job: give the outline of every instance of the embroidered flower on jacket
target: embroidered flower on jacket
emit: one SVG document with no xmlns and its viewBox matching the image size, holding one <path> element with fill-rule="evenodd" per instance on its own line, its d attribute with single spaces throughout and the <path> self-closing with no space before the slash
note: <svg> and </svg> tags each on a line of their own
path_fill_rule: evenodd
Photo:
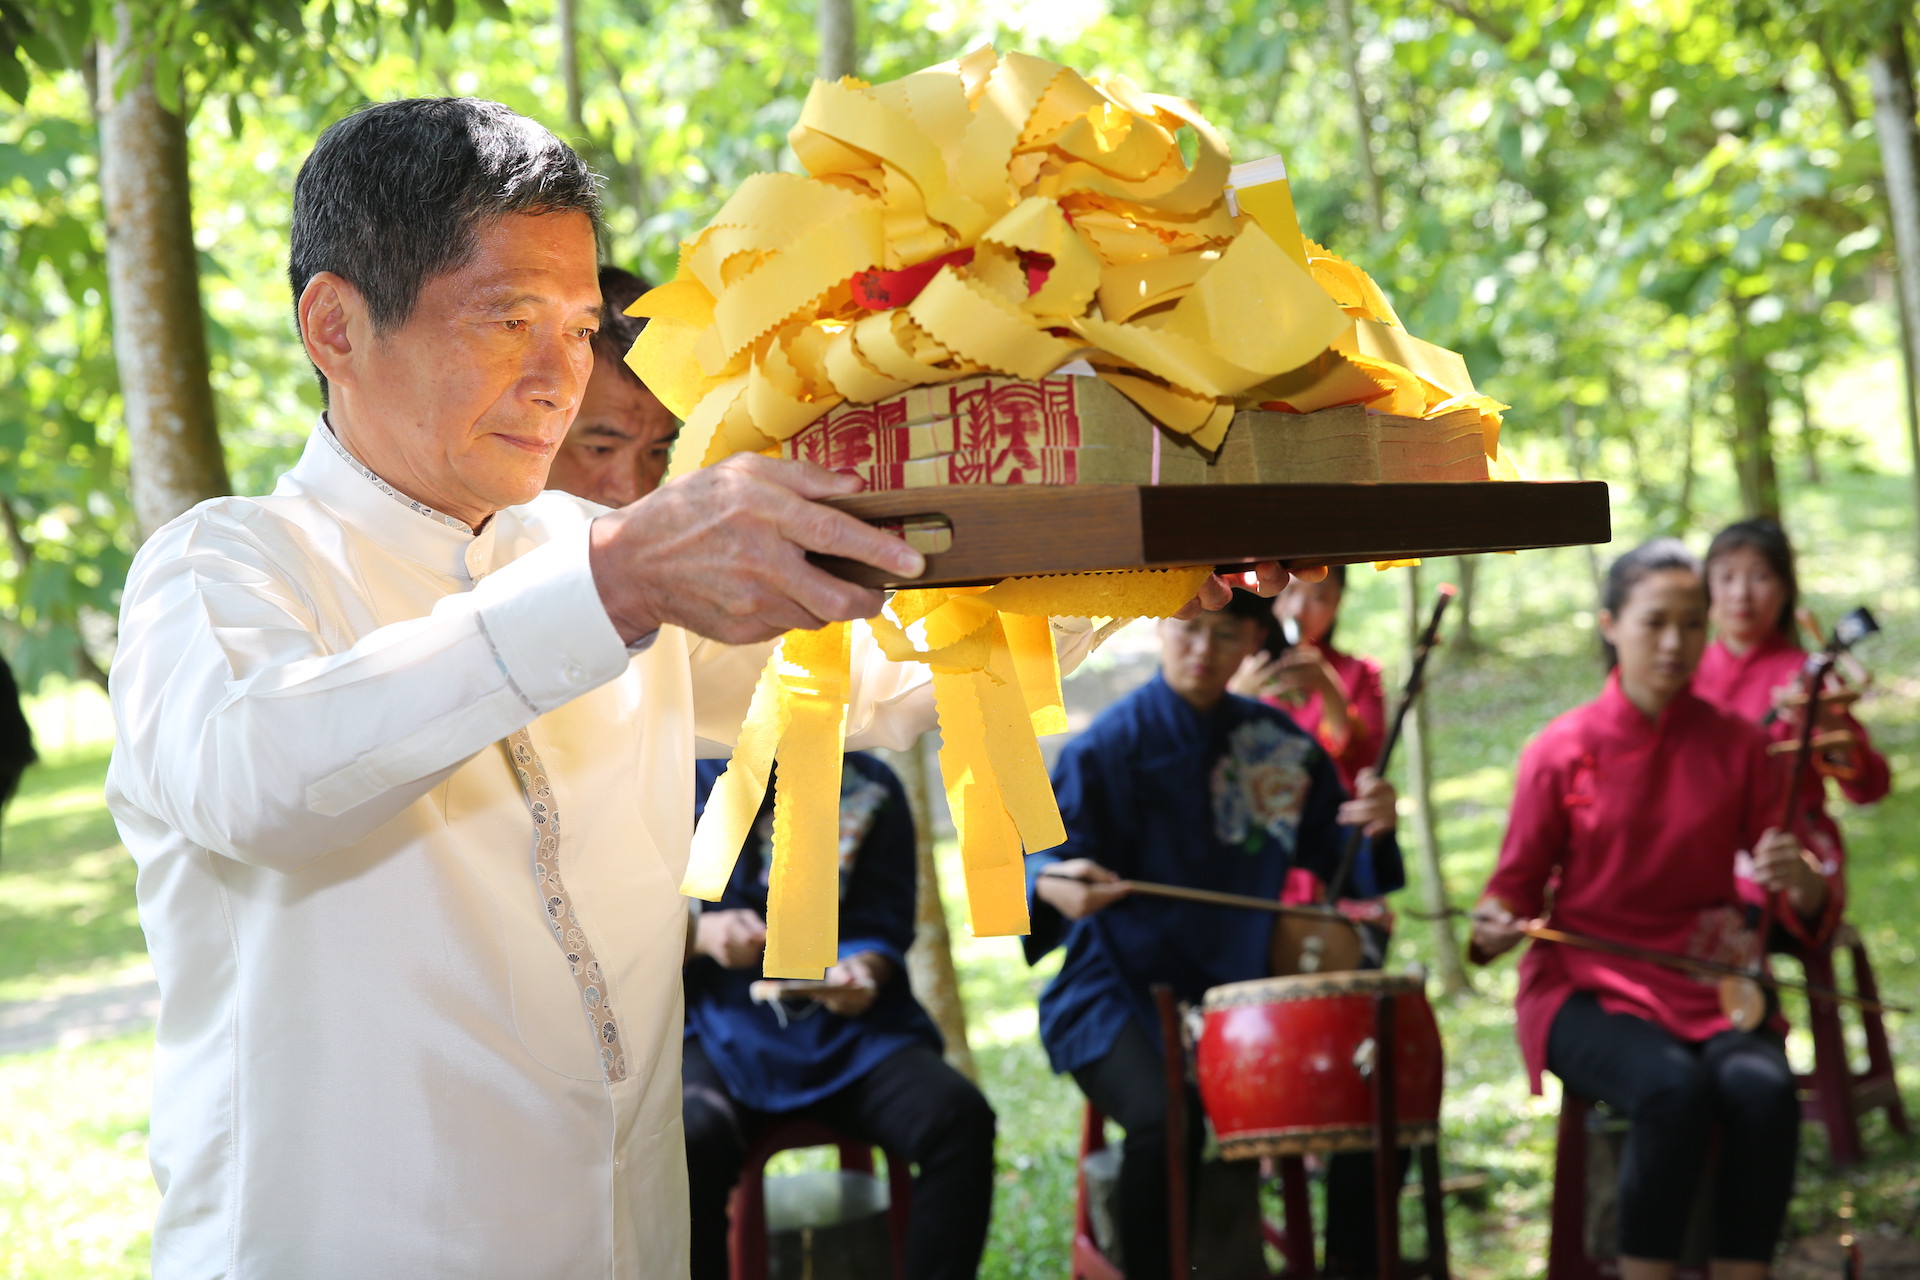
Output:
<svg viewBox="0 0 1920 1280">
<path fill-rule="evenodd" d="M 1252 720 L 1236 728 L 1229 737 L 1228 751 L 1215 763 L 1211 783 L 1216 838 L 1253 854 L 1270 838 L 1290 857 L 1294 852 L 1299 822 L 1312 778 L 1307 767 L 1315 747 L 1306 736 L 1289 733 L 1270 720 Z"/>
</svg>

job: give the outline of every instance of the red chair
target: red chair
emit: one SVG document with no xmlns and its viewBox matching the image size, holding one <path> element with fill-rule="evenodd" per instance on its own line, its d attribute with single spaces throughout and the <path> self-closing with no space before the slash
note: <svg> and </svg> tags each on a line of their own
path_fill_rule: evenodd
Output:
<svg viewBox="0 0 1920 1280">
<path fill-rule="evenodd" d="M 1812 1072 L 1798 1076 L 1804 1118 L 1821 1124 L 1827 1133 L 1832 1164 L 1843 1169 L 1863 1159 L 1859 1117 L 1879 1108 L 1886 1110 L 1890 1126 L 1902 1136 L 1911 1132 L 1899 1090 L 1882 1015 L 1873 1009 L 1859 1009 L 1867 1056 L 1865 1070 L 1856 1071 L 1851 1063 L 1841 1017 L 1842 1005 L 1828 1000 L 1808 999 L 1807 1026 L 1815 1048 Z M 1810 952 L 1794 947 L 1782 951 L 1800 962 L 1808 983 L 1840 991 L 1833 954 L 1844 950 L 1851 958 L 1852 995 L 1877 1001 L 1878 989 L 1864 943 L 1855 929 L 1843 922 L 1826 947 Z"/>
<path fill-rule="evenodd" d="M 1589 1145 L 1591 1133 L 1604 1123 L 1604 1115 L 1593 1103 L 1570 1090 L 1563 1090 L 1563 1101 L 1558 1123 L 1546 1280 L 1615 1280 L 1619 1274 L 1617 1260 L 1611 1256 L 1596 1258 L 1589 1254 L 1586 1241 Z M 1705 1280 L 1705 1269 L 1683 1265 L 1675 1272 L 1676 1280 Z"/>
<path fill-rule="evenodd" d="M 820 1123 L 801 1119 L 775 1124 L 749 1150 L 730 1204 L 729 1256 L 732 1280 L 767 1280 L 769 1270 L 764 1185 L 764 1167 L 773 1156 L 785 1150 L 824 1146 L 837 1146 L 842 1171 L 873 1173 L 873 1148 Z M 886 1159 L 889 1188 L 889 1226 L 894 1280 L 905 1280 L 903 1271 L 907 1225 L 910 1217 L 912 1179 L 908 1161 L 889 1152 Z"/>
</svg>

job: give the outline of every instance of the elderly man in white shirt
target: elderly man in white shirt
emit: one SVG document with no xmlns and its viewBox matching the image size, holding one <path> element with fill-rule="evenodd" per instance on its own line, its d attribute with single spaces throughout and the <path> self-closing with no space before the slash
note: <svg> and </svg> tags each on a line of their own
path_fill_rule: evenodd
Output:
<svg viewBox="0 0 1920 1280">
<path fill-rule="evenodd" d="M 688 852 L 694 755 L 722 753 L 740 724 L 770 640 L 785 630 L 872 616 L 883 599 L 811 567 L 807 551 L 846 556 L 912 576 L 923 562 L 906 544 L 812 501 L 853 484 L 802 464 L 746 456 L 703 470 L 615 512 L 541 487 L 587 382 L 598 311 L 595 179 L 547 130 L 492 102 L 442 99 L 381 103 L 324 132 L 295 183 L 290 270 L 300 331 L 329 407 L 272 496 L 208 501 L 154 534 L 129 572 L 112 687 L 117 729 L 107 799 L 139 868 L 137 900 L 162 988 L 150 1154 L 163 1199 L 153 1237 L 156 1278 L 680 1278 L 688 1269 L 679 1077 L 684 908 L 676 890 Z M 862 636 L 848 724 L 853 743 L 904 746 L 933 719 L 922 669 L 885 662 Z M 1066 626 L 1062 659 L 1076 660 L 1088 634 Z"/>
</svg>

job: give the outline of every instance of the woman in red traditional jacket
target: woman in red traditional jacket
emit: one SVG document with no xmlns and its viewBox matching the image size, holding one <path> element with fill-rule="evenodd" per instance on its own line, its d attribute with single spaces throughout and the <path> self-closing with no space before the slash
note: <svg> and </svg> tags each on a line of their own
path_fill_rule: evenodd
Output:
<svg viewBox="0 0 1920 1280">
<path fill-rule="evenodd" d="M 1332 644 L 1346 581 L 1346 566 L 1334 566 L 1320 582 L 1293 581 L 1273 602 L 1274 632 L 1285 632 L 1292 643 L 1282 644 L 1272 637 L 1264 650 L 1249 657 L 1229 685 L 1229 691 L 1281 708 L 1327 750 L 1350 793 L 1360 770 L 1373 765 L 1385 730 L 1385 707 L 1380 666 L 1371 660 L 1336 649 Z"/>
<path fill-rule="evenodd" d="M 1556 929 L 1707 960 L 1749 965 L 1758 951 L 1746 917 L 1754 904 L 1803 934 L 1820 921 L 1833 886 L 1796 839 L 1775 829 L 1781 783 L 1756 725 L 1712 708 L 1689 689 L 1706 642 L 1707 600 L 1699 564 L 1677 541 L 1660 539 L 1622 557 L 1609 573 L 1600 622 L 1614 666 L 1601 697 L 1556 719 L 1522 753 L 1510 823 L 1496 870 L 1475 916 L 1474 953 L 1483 962 L 1519 943 L 1521 922 L 1545 915 Z M 1713 1251 L 1715 1280 L 1756 1280 L 1766 1274 L 1792 1192 L 1800 1111 L 1778 1026 L 1738 1032 L 1721 1010 L 1716 981 L 1659 964 L 1537 941 L 1522 960 L 1517 1032 L 1536 1093 L 1544 1068 L 1577 1093 L 1604 1101 L 1632 1121 L 1620 1169 L 1619 1246 L 1625 1280 L 1662 1280 L 1672 1274 L 1712 1136 L 1719 1130 Z M 1743 890 L 1735 860 L 1750 849 L 1751 878 Z"/>
<path fill-rule="evenodd" d="M 1773 741 L 1799 738 L 1799 711 L 1780 704 L 1801 688 L 1806 655 L 1795 639 L 1797 583 L 1792 546 L 1779 524 L 1763 517 L 1729 525 L 1714 538 L 1707 555 L 1706 574 L 1714 639 L 1704 654 L 1693 684 L 1698 696 L 1727 712 L 1766 726 Z M 1853 737 L 1852 745 L 1820 753 L 1816 768 L 1808 772 L 1796 811 L 1796 830 L 1840 886 L 1844 868 L 1844 850 L 1838 825 L 1826 809 L 1826 776 L 1833 776 L 1847 800 L 1866 805 L 1882 799 L 1890 790 L 1890 772 L 1885 758 L 1873 748 L 1866 730 L 1850 713 L 1834 711 L 1822 716 L 1816 728 L 1845 731 Z M 1823 935 L 1839 917 L 1843 894 L 1836 891 L 1829 899 Z M 1790 776 L 1791 756 L 1777 763 L 1783 782 Z"/>
</svg>

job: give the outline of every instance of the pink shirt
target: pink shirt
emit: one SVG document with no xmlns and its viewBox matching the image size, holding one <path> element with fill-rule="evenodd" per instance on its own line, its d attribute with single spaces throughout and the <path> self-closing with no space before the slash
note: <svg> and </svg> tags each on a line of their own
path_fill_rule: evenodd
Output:
<svg viewBox="0 0 1920 1280">
<path fill-rule="evenodd" d="M 1555 928 L 1682 955 L 1742 965 L 1752 962 L 1756 944 L 1745 924 L 1744 902 L 1762 896 L 1736 877 L 1736 860 L 1777 818 L 1780 782 L 1759 728 L 1684 692 L 1651 721 L 1627 700 L 1615 674 L 1598 699 L 1558 717 L 1522 751 L 1509 827 L 1485 897 L 1498 898 L 1523 918 L 1544 913 Z M 1730 1027 L 1720 1008 L 1716 980 L 1656 964 L 1536 941 L 1520 961 L 1517 1032 L 1534 1091 L 1539 1092 L 1549 1029 L 1563 1002 L 1576 991 L 1594 991 L 1605 1011 L 1644 1017 L 1686 1041 L 1701 1041 Z M 1791 908 L 1781 901 L 1776 914 L 1798 932 Z"/>
<path fill-rule="evenodd" d="M 1265 700 L 1286 712 L 1299 726 L 1314 736 L 1332 757 L 1347 791 L 1352 794 L 1359 770 L 1374 765 L 1385 731 L 1386 713 L 1380 666 L 1372 661 L 1322 645 L 1320 651 L 1334 671 L 1347 697 L 1350 729 L 1343 741 L 1324 729 L 1324 698 L 1317 689 L 1302 702 L 1292 705 L 1272 698 Z"/>
</svg>

